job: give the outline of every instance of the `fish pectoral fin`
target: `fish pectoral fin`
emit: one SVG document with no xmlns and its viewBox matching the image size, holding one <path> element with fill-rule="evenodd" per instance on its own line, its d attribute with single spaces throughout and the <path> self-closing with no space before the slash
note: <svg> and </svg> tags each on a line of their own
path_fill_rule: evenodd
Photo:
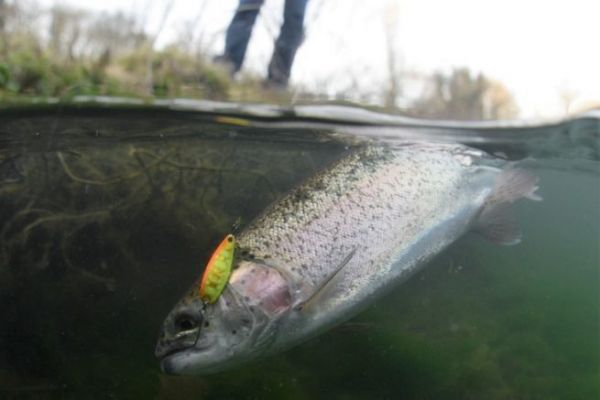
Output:
<svg viewBox="0 0 600 400">
<path fill-rule="evenodd" d="M 320 297 L 331 285 L 331 284 L 353 257 L 356 251 L 355 247 L 340 263 L 319 285 L 315 286 L 308 296 L 302 299 L 296 303 L 293 307 L 296 311 L 302 311 L 308 309 L 311 305 L 315 303 L 316 299 Z"/>
</svg>

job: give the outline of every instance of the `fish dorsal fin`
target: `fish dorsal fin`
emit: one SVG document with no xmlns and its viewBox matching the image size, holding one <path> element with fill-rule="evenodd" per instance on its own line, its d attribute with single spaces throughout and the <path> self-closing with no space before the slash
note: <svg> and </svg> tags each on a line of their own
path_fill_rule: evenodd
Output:
<svg viewBox="0 0 600 400">
<path fill-rule="evenodd" d="M 340 275 L 340 273 L 348 264 L 353 257 L 356 251 L 355 247 L 325 279 L 316 286 L 312 290 L 307 297 L 301 300 L 294 305 L 294 309 L 298 311 L 302 311 L 308 309 L 316 300 L 319 297 L 329 288 L 336 277 Z"/>
<path fill-rule="evenodd" d="M 511 204 L 520 198 L 525 198 L 536 201 L 540 201 L 541 197 L 536 193 L 538 180 L 536 176 L 522 170 L 514 168 L 510 168 L 502 171 L 496 180 L 493 190 L 486 202 L 475 224 L 474 231 L 480 234 L 492 242 L 503 245 L 513 245 L 519 243 L 521 239 L 521 233 L 518 226 L 517 220 L 512 209 Z"/>
</svg>

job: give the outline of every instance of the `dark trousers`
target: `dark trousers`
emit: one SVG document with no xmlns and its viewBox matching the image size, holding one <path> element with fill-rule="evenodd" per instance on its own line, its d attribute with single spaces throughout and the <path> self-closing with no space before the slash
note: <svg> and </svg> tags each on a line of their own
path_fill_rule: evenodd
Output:
<svg viewBox="0 0 600 400">
<path fill-rule="evenodd" d="M 275 42 L 274 51 L 268 67 L 268 80 L 278 84 L 286 85 L 289 79 L 292 65 L 297 50 L 302 42 L 304 33 L 303 24 L 306 7 L 308 0 L 286 0 L 284 7 L 284 21 L 279 36 Z M 225 49 L 225 56 L 233 63 L 233 73 L 237 72 L 241 68 L 253 27 L 264 0 L 240 0 L 238 8 L 227 30 Z"/>
</svg>

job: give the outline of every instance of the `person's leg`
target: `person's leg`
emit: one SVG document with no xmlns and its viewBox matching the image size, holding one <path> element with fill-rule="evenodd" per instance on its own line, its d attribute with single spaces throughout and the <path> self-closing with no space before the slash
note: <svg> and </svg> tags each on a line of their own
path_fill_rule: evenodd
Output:
<svg viewBox="0 0 600 400">
<path fill-rule="evenodd" d="M 278 38 L 275 43 L 275 46 L 272 58 L 268 67 L 268 81 L 281 86 L 286 86 L 290 76 L 291 69 L 296 52 L 303 40 L 304 32 L 303 24 L 305 11 L 308 0 L 286 0 L 284 8 L 284 21 Z"/>
<path fill-rule="evenodd" d="M 227 30 L 224 57 L 225 60 L 232 63 L 233 69 L 232 74 L 239 71 L 243 62 L 253 27 L 260 9 L 264 0 L 240 0 L 239 5 Z"/>
</svg>

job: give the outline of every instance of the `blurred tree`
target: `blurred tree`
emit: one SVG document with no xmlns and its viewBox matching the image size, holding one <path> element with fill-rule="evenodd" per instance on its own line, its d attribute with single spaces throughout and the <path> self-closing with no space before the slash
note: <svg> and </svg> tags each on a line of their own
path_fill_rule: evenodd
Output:
<svg viewBox="0 0 600 400">
<path fill-rule="evenodd" d="M 119 56 L 137 49 L 147 43 L 148 39 L 141 25 L 133 16 L 126 15 L 120 12 L 111 13 L 91 14 L 79 9 L 62 6 L 53 6 L 50 11 L 50 21 L 48 47 L 55 57 L 71 61 L 93 60 L 97 62 L 102 61 L 106 64 L 111 61 L 112 57 Z"/>
<path fill-rule="evenodd" d="M 144 31 L 143 26 L 132 16 L 126 15 L 120 12 L 110 14 L 104 13 L 95 16 L 93 20 L 85 26 L 86 47 L 86 55 L 92 59 L 108 58 L 120 56 L 138 49 L 146 44 L 148 37 Z"/>
<path fill-rule="evenodd" d="M 4 0 L 0 0 L 0 33 L 3 33 L 4 29 L 4 26 L 5 4 Z"/>
<path fill-rule="evenodd" d="M 572 88 L 565 82 L 563 82 L 558 90 L 559 97 L 564 109 L 564 115 L 569 115 L 572 110 L 573 103 L 575 103 L 578 97 L 578 92 Z"/>
<path fill-rule="evenodd" d="M 497 81 L 492 80 L 481 74 L 473 75 L 468 68 L 457 68 L 448 75 L 438 72 L 431 77 L 425 90 L 425 94 L 413 104 L 409 114 L 419 117 L 439 119 L 476 120 L 499 119 L 509 119 L 517 117 L 518 111 L 515 101 L 504 85 Z"/>
<path fill-rule="evenodd" d="M 397 108 L 397 102 L 398 98 L 401 93 L 400 74 L 398 67 L 397 32 L 397 27 L 399 19 L 399 6 L 397 2 L 389 1 L 386 8 L 386 12 L 384 16 L 384 30 L 386 41 L 386 49 L 388 73 L 388 84 L 384 94 L 384 104 L 387 109 L 393 109 Z"/>
<path fill-rule="evenodd" d="M 74 61 L 76 58 L 76 45 L 80 42 L 82 26 L 84 25 L 84 20 L 87 16 L 85 12 L 78 10 L 58 5 L 51 8 L 50 14 L 49 40 L 48 45 L 49 51 L 59 58 Z"/>
<path fill-rule="evenodd" d="M 39 36 L 36 28 L 39 22 L 39 11 L 33 6 L 24 1 L 19 3 L 15 1 L 11 2 L 4 0 L 0 0 L 0 50 L 5 58 L 11 51 L 19 49 L 23 47 L 30 48 L 34 47 L 38 48 Z M 35 45 L 30 44 L 35 41 Z M 1 62 L 6 60 L 0 59 Z"/>
<path fill-rule="evenodd" d="M 487 78 L 487 89 L 484 95 L 484 119 L 496 119 L 500 120 L 513 119 L 518 117 L 519 111 L 515 101 L 511 93 L 501 82 Z"/>
<path fill-rule="evenodd" d="M 7 6 L 4 0 L 0 0 L 0 55 L 2 55 L 4 59 L 5 57 L 7 43 L 6 42 L 5 21 L 6 12 Z"/>
</svg>

